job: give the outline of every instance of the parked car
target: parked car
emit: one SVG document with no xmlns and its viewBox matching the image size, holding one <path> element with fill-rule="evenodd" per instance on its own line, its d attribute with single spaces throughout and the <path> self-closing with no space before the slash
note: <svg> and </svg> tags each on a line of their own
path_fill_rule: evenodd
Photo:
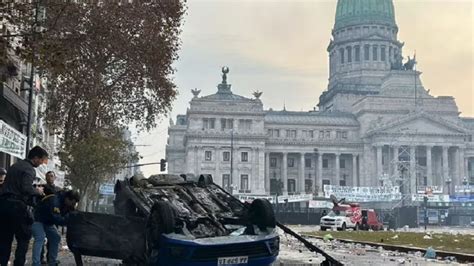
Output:
<svg viewBox="0 0 474 266">
<path fill-rule="evenodd" d="M 361 209 L 359 203 L 345 203 L 342 199 L 342 201 L 333 200 L 334 205 L 331 211 L 327 215 L 322 217 L 320 221 L 320 228 L 323 232 L 330 228 L 334 228 L 340 231 L 344 231 L 349 228 L 356 230 L 358 230 L 360 225 L 362 221 L 361 217 Z"/>
<path fill-rule="evenodd" d="M 257 199 L 249 204 L 244 204 L 214 183 L 210 175 L 202 175 L 196 180 L 193 176 L 157 175 L 147 179 L 137 180 L 133 178 L 117 182 L 115 186 L 116 197 L 114 203 L 116 215 L 89 213 L 78 213 L 72 216 L 67 235 L 68 246 L 78 259 L 82 255 L 87 255 L 121 259 L 126 263 L 160 265 L 191 265 L 195 266 L 218 265 L 269 265 L 274 262 L 279 252 L 279 236 L 275 229 L 276 221 L 271 204 L 267 200 Z"/>
</svg>

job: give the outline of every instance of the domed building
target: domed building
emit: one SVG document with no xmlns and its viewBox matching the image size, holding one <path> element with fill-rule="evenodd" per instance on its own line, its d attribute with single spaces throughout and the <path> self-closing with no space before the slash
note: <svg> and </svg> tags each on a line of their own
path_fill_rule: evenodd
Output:
<svg viewBox="0 0 474 266">
<path fill-rule="evenodd" d="M 179 174 L 212 174 L 215 182 L 242 198 L 280 194 L 293 201 L 306 200 L 316 195 L 325 196 L 343 187 L 391 188 L 415 201 L 419 199 L 416 194 L 423 193 L 428 186 L 438 197 L 440 201 L 461 191 L 463 186 L 474 182 L 474 118 L 459 118 L 459 110 L 453 97 L 449 96 L 432 97 L 424 87 L 420 78 L 421 72 L 416 69 L 416 57 L 403 57 L 403 43 L 399 40 L 394 8 L 392 0 L 338 0 L 334 26 L 327 50 L 329 55 L 329 82 L 327 88 L 319 97 L 319 111 L 309 111 L 305 112 L 264 110 L 259 91 L 251 99 L 234 94 L 227 80 L 228 68 L 223 69 L 223 77 L 215 94 L 201 97 L 198 90 L 193 91 L 194 96 L 186 113 L 178 116 L 176 122 L 171 122 L 166 155 L 169 165 L 169 172 Z M 374 192 L 374 196 L 360 199 L 362 201 L 391 201 Z"/>
</svg>

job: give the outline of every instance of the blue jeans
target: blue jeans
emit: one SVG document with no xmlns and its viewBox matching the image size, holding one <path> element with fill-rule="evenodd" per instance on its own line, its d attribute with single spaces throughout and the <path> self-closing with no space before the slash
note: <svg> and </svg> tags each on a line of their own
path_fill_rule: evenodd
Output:
<svg viewBox="0 0 474 266">
<path fill-rule="evenodd" d="M 49 251 L 48 264 L 51 265 L 55 265 L 57 259 L 59 247 L 61 236 L 58 231 L 54 225 L 46 225 L 40 222 L 34 222 L 32 226 L 32 234 L 34 239 L 32 255 L 32 260 L 33 266 L 37 266 L 41 265 L 41 251 L 45 242 L 45 238 L 49 239 L 48 240 L 48 245 Z"/>
</svg>

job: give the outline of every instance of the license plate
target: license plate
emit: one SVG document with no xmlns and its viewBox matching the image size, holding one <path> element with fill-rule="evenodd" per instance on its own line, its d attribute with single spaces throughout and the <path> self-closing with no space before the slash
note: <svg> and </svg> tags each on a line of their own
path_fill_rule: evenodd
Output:
<svg viewBox="0 0 474 266">
<path fill-rule="evenodd" d="M 248 257 L 246 256 L 241 256 L 239 257 L 224 257 L 218 258 L 218 266 L 228 266 L 247 265 L 248 263 Z"/>
</svg>

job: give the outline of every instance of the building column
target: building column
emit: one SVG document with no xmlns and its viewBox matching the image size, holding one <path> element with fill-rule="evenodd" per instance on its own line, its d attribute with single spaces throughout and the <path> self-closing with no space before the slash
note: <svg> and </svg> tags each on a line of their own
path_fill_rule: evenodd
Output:
<svg viewBox="0 0 474 266">
<path fill-rule="evenodd" d="M 434 184 L 433 180 L 432 171 L 432 146 L 426 146 L 426 155 L 427 159 L 426 163 L 427 171 L 427 184 L 428 186 L 432 186 Z"/>
<path fill-rule="evenodd" d="M 333 185 L 339 185 L 340 183 L 340 153 L 336 153 L 335 156 L 335 181 Z"/>
<path fill-rule="evenodd" d="M 448 194 L 450 194 L 449 187 L 453 184 L 448 185 L 446 182 L 448 181 L 449 177 L 449 172 L 448 153 L 448 146 L 442 146 L 442 159 L 443 175 L 442 179 L 443 187 L 445 187 L 445 189 L 442 189 Z M 452 184 L 452 179 L 451 182 Z"/>
<path fill-rule="evenodd" d="M 410 155 L 410 193 L 412 194 L 416 194 L 416 170 L 416 146 L 411 146 L 409 147 Z"/>
<path fill-rule="evenodd" d="M 299 170 L 299 179 L 298 183 L 299 185 L 299 189 L 298 189 L 301 194 L 305 194 L 305 155 L 304 153 L 300 153 L 300 157 Z"/>
<path fill-rule="evenodd" d="M 317 195 L 322 195 L 323 187 L 323 178 L 322 174 L 323 160 L 323 153 L 318 153 L 318 159 L 317 157 L 318 162 L 317 169 L 318 175 L 317 173 L 318 187 L 319 187 L 317 193 L 319 194 Z"/>
<path fill-rule="evenodd" d="M 265 155 L 265 192 L 266 194 L 270 194 L 270 152 L 266 152 Z"/>
<path fill-rule="evenodd" d="M 376 146 L 376 158 L 377 162 L 376 171 L 377 175 L 376 178 L 378 184 L 378 180 L 382 177 L 383 171 L 382 153 L 382 146 Z"/>
<path fill-rule="evenodd" d="M 462 181 L 462 177 L 460 175 L 460 149 L 459 147 L 455 147 L 454 157 L 453 164 L 453 182 L 452 191 L 456 190 L 455 189 L 455 186 L 459 186 L 460 185 Z"/>
<path fill-rule="evenodd" d="M 288 193 L 288 186 L 287 169 L 288 164 L 287 161 L 287 153 L 285 152 L 283 153 L 282 164 L 282 173 L 281 177 L 282 177 L 283 186 L 282 191 L 283 195 L 287 195 Z"/>
<path fill-rule="evenodd" d="M 461 186 L 464 179 L 465 178 L 467 178 L 468 179 L 466 174 L 465 161 L 465 149 L 461 147 L 459 147 L 459 170 L 460 168 L 459 176 L 460 180 L 460 184 Z"/>
<path fill-rule="evenodd" d="M 393 171 L 392 173 L 394 177 L 398 178 L 399 176 L 399 171 L 398 167 L 399 161 L 399 146 L 394 146 L 392 147 L 393 151 L 393 165 L 392 169 Z"/>
<path fill-rule="evenodd" d="M 352 154 L 352 185 L 353 187 L 358 186 L 357 179 L 357 154 Z"/>
</svg>

